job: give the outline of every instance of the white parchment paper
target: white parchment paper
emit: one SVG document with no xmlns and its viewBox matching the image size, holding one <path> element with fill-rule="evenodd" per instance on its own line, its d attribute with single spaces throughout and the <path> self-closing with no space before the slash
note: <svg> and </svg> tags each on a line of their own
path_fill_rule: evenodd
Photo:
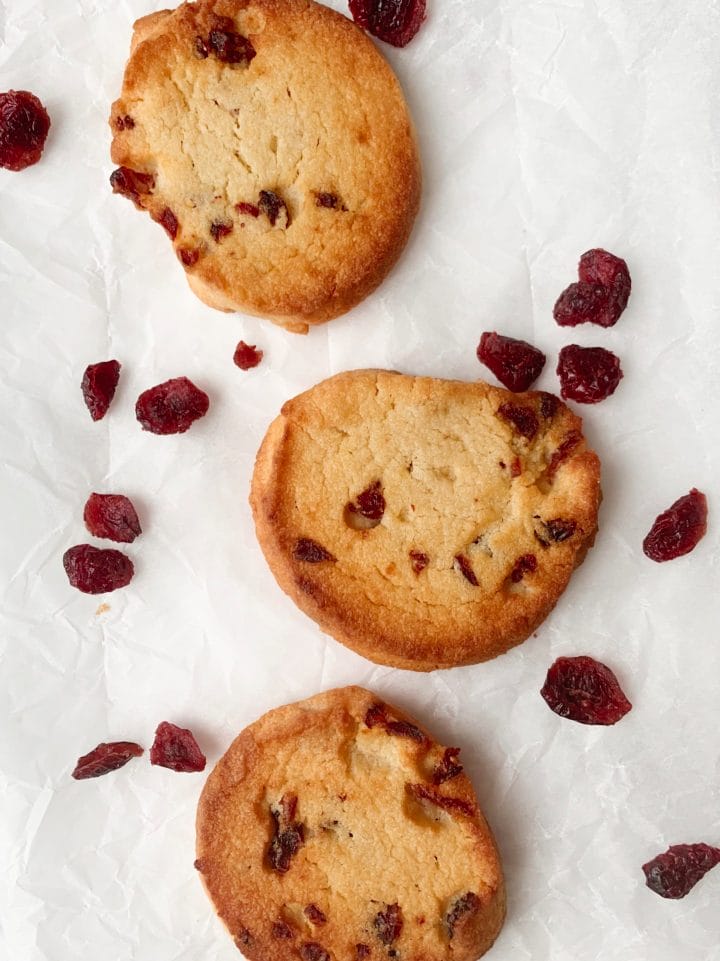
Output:
<svg viewBox="0 0 720 961">
<path fill-rule="evenodd" d="M 718 957 L 718 871 L 681 902 L 662 901 L 644 888 L 640 865 L 672 842 L 720 841 L 718 813 L 720 668 L 717 517 L 720 258 L 720 14 L 711 0 L 431 0 L 428 22 L 406 51 L 383 48 L 402 80 L 418 126 L 425 171 L 424 205 L 406 255 L 381 290 L 348 316 L 300 338 L 256 319 L 214 313 L 192 297 L 162 231 L 109 190 L 108 108 L 118 91 L 133 19 L 152 10 L 146 0 L 0 0 L 0 89 L 32 89 L 45 102 L 54 122 L 42 163 L 20 174 L 0 170 L 0 503 L 2 507 L 0 665 L 0 958 L 16 961 L 230 961 L 238 952 L 217 921 L 193 871 L 194 808 L 205 777 L 151 768 L 146 757 L 96 782 L 70 779 L 76 758 L 102 740 L 135 739 L 149 747 L 156 724 L 165 718 L 194 729 L 212 764 L 242 727 L 271 707 L 347 682 L 367 685 L 424 719 L 446 743 L 459 745 L 503 854 L 509 894 L 509 918 L 491 957 L 508 961 L 704 961 Z M 474 350 L 485 328 L 527 338 L 549 354 L 539 387 L 556 391 L 555 361 L 564 342 L 606 346 L 620 355 L 626 376 L 613 398 L 584 412 L 588 436 L 602 456 L 604 497 L 598 541 L 551 617 L 527 644 L 488 664 L 425 676 L 374 666 L 322 635 L 276 587 L 254 538 L 247 498 L 254 453 L 282 401 L 334 372 L 364 365 L 470 380 L 483 375 Z M 138 504 L 145 533 L 129 550 L 137 567 L 132 586 L 103 598 L 83 596 L 69 588 L 60 561 L 65 548 L 86 540 L 81 509 L 91 490 L 125 492 Z M 620 725 L 607 729 L 578 726 L 552 715 L 537 693 L 553 658 L 581 653 L 593 654 L 615 669 L 635 707 Z M 605 246 L 628 259 L 634 280 L 630 307 L 614 329 L 559 329 L 550 316 L 555 297 L 574 279 L 577 256 L 590 246 Z M 141 389 L 186 374 L 211 394 L 211 413 L 185 436 L 160 438 L 140 431 L 132 410 Z M 693 554 L 660 567 L 644 558 L 640 544 L 654 516 L 694 485 L 708 493 L 710 532 Z M 85 365 L 112 356 L 124 363 L 119 390 L 107 420 L 91 423 L 78 388 Z M 242 374 L 231 361 L 240 337 L 266 351 L 262 367 Z"/>
</svg>

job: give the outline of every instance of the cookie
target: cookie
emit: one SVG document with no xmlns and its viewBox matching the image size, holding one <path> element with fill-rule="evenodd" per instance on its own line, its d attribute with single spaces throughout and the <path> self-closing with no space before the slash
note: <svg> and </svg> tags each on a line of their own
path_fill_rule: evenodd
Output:
<svg viewBox="0 0 720 961">
<path fill-rule="evenodd" d="M 137 20 L 121 93 L 111 111 L 112 159 L 119 166 L 110 179 L 114 190 L 130 198 L 167 230 L 193 291 L 211 307 L 260 315 L 299 333 L 348 311 L 377 287 L 397 260 L 408 238 L 419 203 L 421 173 L 411 119 L 397 79 L 370 39 L 351 20 L 312 0 L 201 0 Z"/>
<path fill-rule="evenodd" d="M 444 748 L 410 718 L 360 687 L 346 687 L 274 710 L 243 730 L 213 770 L 200 797 L 197 819 L 197 868 L 218 914 L 248 961 L 414 961 L 474 961 L 490 947 L 502 926 L 506 906 L 502 872 L 495 844 L 455 748 Z"/>
<path fill-rule="evenodd" d="M 585 445 L 581 420 L 552 394 L 533 392 L 516 394 L 484 384 L 406 376 L 389 371 L 359 370 L 336 375 L 286 403 L 266 434 L 256 461 L 250 498 L 259 542 L 281 588 L 330 635 L 375 662 L 408 669 L 429 670 L 484 661 L 525 640 L 549 614 L 594 539 L 600 495 L 600 459 Z"/>
</svg>

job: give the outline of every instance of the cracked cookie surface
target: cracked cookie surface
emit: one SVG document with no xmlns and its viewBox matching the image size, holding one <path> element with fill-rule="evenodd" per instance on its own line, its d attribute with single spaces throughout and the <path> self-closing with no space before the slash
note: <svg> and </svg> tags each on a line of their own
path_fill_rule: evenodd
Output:
<svg viewBox="0 0 720 961">
<path fill-rule="evenodd" d="M 256 461 L 250 498 L 260 545 L 281 588 L 330 635 L 375 662 L 421 671 L 474 663 L 494 657 L 526 639 L 549 614 L 594 540 L 600 496 L 600 462 L 582 436 L 582 421 L 555 396 L 540 391 L 516 394 L 479 382 L 470 383 L 409 376 L 389 371 L 361 370 L 338 374 L 286 403 L 266 434 Z"/>
<path fill-rule="evenodd" d="M 167 231 L 193 291 L 211 307 L 262 315 L 298 333 L 345 312 L 369 295 L 393 266 L 407 241 L 419 203 L 420 167 L 412 125 L 399 84 L 387 63 L 364 33 L 347 18 L 311 0 L 201 0 L 137 20 L 121 94 L 111 111 L 113 188 L 147 211 Z"/>
<path fill-rule="evenodd" d="M 198 806 L 196 867 L 218 914 L 249 961 L 379 961 L 389 958 L 429 961 L 474 961 L 490 947 L 502 926 L 506 895 L 496 846 L 455 748 L 440 745 L 410 717 L 361 688 L 347 686 L 269 712 L 240 734 L 209 776 Z"/>
</svg>

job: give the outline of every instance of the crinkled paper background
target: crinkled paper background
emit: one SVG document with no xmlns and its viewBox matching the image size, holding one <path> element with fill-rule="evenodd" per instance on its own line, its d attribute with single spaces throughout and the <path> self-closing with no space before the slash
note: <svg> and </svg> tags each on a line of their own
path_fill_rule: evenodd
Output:
<svg viewBox="0 0 720 961">
<path fill-rule="evenodd" d="M 428 23 L 404 52 L 384 48 L 403 82 L 416 119 L 425 167 L 424 206 L 406 255 L 381 290 L 350 315 L 301 338 L 255 319 L 212 312 L 191 295 L 162 231 L 109 190 L 108 108 L 118 91 L 133 19 L 153 9 L 145 0 L 0 0 L 0 90 L 30 88 L 44 100 L 54 121 L 43 161 L 20 174 L 0 170 L 0 477 L 2 622 L 0 633 L 0 956 L 9 961 L 230 961 L 238 952 L 214 917 L 192 867 L 194 808 L 205 777 L 173 774 L 141 760 L 97 782 L 71 780 L 75 759 L 103 739 L 136 739 L 149 747 L 156 723 L 166 718 L 194 728 L 212 764 L 243 726 L 271 707 L 347 682 L 367 685 L 425 719 L 445 742 L 459 745 L 503 854 L 509 893 L 509 918 L 491 957 L 500 961 L 703 961 L 718 957 L 718 871 L 682 902 L 662 901 L 644 888 L 640 865 L 672 842 L 718 841 L 719 643 L 717 480 L 720 469 L 718 410 L 720 273 L 720 15 L 711 0 L 430 0 Z M 563 342 L 606 346 L 621 355 L 625 377 L 614 398 L 584 412 L 588 435 L 602 456 L 604 499 L 598 541 L 552 616 L 526 645 L 488 664 L 425 676 L 374 666 L 324 636 L 279 592 L 255 542 L 247 500 L 253 457 L 265 429 L 285 399 L 336 371 L 366 365 L 468 380 L 482 376 L 474 350 L 484 328 L 528 338 L 549 354 L 539 387 L 556 390 L 555 358 Z M 127 492 L 140 508 L 145 534 L 129 549 L 138 570 L 132 587 L 100 599 L 69 589 L 60 561 L 65 548 L 86 538 L 81 509 L 90 490 Z M 549 664 L 557 655 L 590 653 L 615 668 L 635 709 L 615 728 L 588 728 L 560 720 L 537 694 Z M 634 278 L 631 305 L 615 329 L 559 329 L 550 316 L 555 297 L 573 279 L 579 253 L 598 244 L 627 257 Z M 641 541 L 655 515 L 694 484 L 709 494 L 710 533 L 692 555 L 661 567 L 643 558 Z M 209 391 L 211 414 L 182 437 L 143 434 L 133 416 L 134 399 L 143 388 L 184 373 Z M 113 356 L 124 364 L 120 388 L 107 420 L 92 424 L 78 386 L 86 364 Z M 266 350 L 263 366 L 245 375 L 231 361 L 240 337 Z"/>
</svg>

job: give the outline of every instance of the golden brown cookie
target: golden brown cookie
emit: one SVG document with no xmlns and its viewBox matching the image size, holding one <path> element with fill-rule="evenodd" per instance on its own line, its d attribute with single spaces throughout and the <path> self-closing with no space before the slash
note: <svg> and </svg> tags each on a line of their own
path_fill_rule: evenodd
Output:
<svg viewBox="0 0 720 961">
<path fill-rule="evenodd" d="M 455 748 L 444 748 L 409 717 L 361 688 L 347 686 L 271 711 L 243 731 L 213 770 L 201 795 L 197 819 L 197 868 L 218 914 L 249 961 L 474 961 L 490 947 L 501 928 L 505 912 L 504 884 L 497 849 Z"/>
<path fill-rule="evenodd" d="M 324 631 L 375 662 L 421 671 L 477 662 L 494 657 L 526 639 L 549 614 L 595 537 L 600 496 L 600 459 L 585 445 L 581 420 L 552 394 L 534 392 L 515 394 L 488 385 L 409 376 L 387 371 L 359 370 L 336 375 L 286 403 L 267 433 L 257 458 L 250 497 L 260 544 L 279 585 Z"/>
<path fill-rule="evenodd" d="M 112 160 L 121 166 L 112 175 L 113 190 L 129 197 L 167 229 L 194 292 L 211 307 L 263 315 L 297 333 L 342 314 L 365 298 L 387 275 L 407 241 L 419 203 L 421 172 L 412 126 L 400 86 L 385 60 L 362 30 L 345 17 L 312 0 L 201 0 L 137 20 L 121 95 L 111 108 Z"/>
</svg>

